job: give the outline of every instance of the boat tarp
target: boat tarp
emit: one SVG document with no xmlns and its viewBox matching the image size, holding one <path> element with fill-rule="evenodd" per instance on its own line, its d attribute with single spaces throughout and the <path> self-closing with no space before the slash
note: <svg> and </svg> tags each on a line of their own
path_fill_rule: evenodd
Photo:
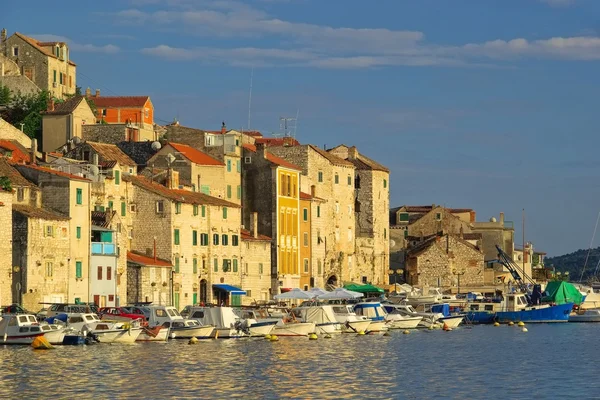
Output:
<svg viewBox="0 0 600 400">
<path fill-rule="evenodd" d="M 344 288 L 348 290 L 356 292 L 365 294 L 366 293 L 384 293 L 384 290 L 380 288 L 370 284 L 364 284 L 351 283 L 344 285 Z"/>
<path fill-rule="evenodd" d="M 203 311 L 204 314 L 202 318 L 192 318 L 198 320 L 204 325 L 213 325 L 217 328 L 231 328 L 239 318 L 235 314 L 231 308 L 227 307 L 213 307 L 209 308 L 191 308 L 191 315 L 194 315 L 195 311 Z"/>
<path fill-rule="evenodd" d="M 314 307 L 301 308 L 301 315 L 303 322 L 312 322 L 316 324 L 333 323 L 337 322 L 332 306 L 318 306 Z"/>
<path fill-rule="evenodd" d="M 552 302 L 558 305 L 568 303 L 573 303 L 579 305 L 583 301 L 583 296 L 580 292 L 574 285 L 564 281 L 550 281 L 546 287 L 544 292 L 544 296 L 542 299 L 543 302 Z"/>
</svg>

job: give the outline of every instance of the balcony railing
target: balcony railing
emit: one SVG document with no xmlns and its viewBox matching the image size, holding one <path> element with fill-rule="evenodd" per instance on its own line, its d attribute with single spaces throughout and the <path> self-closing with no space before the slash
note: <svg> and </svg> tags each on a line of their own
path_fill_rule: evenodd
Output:
<svg viewBox="0 0 600 400">
<path fill-rule="evenodd" d="M 96 242 L 91 244 L 91 251 L 92 255 L 116 255 L 116 248 L 115 244 L 111 243 L 108 243 Z"/>
</svg>

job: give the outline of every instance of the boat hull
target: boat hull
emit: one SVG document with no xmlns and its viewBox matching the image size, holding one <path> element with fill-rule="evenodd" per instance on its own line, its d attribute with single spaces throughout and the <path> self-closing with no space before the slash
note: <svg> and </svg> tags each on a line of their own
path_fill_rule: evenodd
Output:
<svg viewBox="0 0 600 400">
<path fill-rule="evenodd" d="M 452 328 L 453 329 L 458 327 L 463 321 L 464 317 L 462 316 L 452 316 L 448 317 L 443 317 L 438 319 L 438 322 L 442 324 L 443 325 L 445 324 L 448 328 Z"/>
<path fill-rule="evenodd" d="M 520 321 L 532 323 L 544 323 L 567 322 L 569 321 L 569 316 L 573 307 L 573 303 L 568 303 L 564 304 L 540 308 L 533 308 L 529 310 L 524 310 L 512 312 L 510 311 L 500 311 L 496 312 L 496 320 L 501 323 L 506 322 L 518 322 Z"/>
<path fill-rule="evenodd" d="M 141 333 L 142 328 L 132 328 L 128 329 L 122 329 L 104 330 L 92 331 L 100 343 L 118 343 L 129 344 L 134 343 Z"/>
<path fill-rule="evenodd" d="M 7 335 L 3 337 L 0 337 L 0 344 L 7 344 L 5 345 L 15 344 L 20 345 L 18 344 L 30 345 L 36 337 L 44 336 L 43 331 L 38 334 L 18 335 Z"/>
<path fill-rule="evenodd" d="M 388 324 L 387 325 L 389 329 L 416 329 L 419 324 L 423 318 L 421 317 L 406 317 L 402 319 L 392 319 L 388 320 Z"/>
<path fill-rule="evenodd" d="M 344 324 L 340 325 L 342 326 L 342 332 L 345 333 L 350 333 L 367 332 L 372 321 L 368 320 L 361 320 L 359 321 L 348 321 Z"/>
<path fill-rule="evenodd" d="M 281 325 L 277 324 L 272 332 L 273 335 L 280 336 L 307 336 L 310 334 L 315 332 L 316 328 L 315 323 L 288 323 Z"/>
<path fill-rule="evenodd" d="M 333 323 L 326 323 L 316 324 L 315 329 L 315 333 L 320 334 L 328 334 L 341 333 L 341 327 L 340 323 L 336 322 L 331 322 Z"/>
<path fill-rule="evenodd" d="M 375 333 L 385 331 L 389 330 L 388 329 L 387 322 L 382 320 L 380 321 L 371 321 L 369 325 L 368 332 L 369 333 Z"/>
<path fill-rule="evenodd" d="M 44 333 L 44 337 L 48 340 L 49 343 L 54 345 L 59 344 L 57 345 L 63 344 L 64 339 L 66 334 L 66 332 L 63 328 L 58 330 L 48 331 Z"/>
<path fill-rule="evenodd" d="M 463 314 L 464 318 L 468 323 L 473 324 L 490 324 L 495 323 L 496 313 L 492 311 L 469 311 Z"/>
<path fill-rule="evenodd" d="M 600 310 L 586 310 L 586 311 L 580 314 L 580 313 L 571 314 L 569 317 L 569 322 L 600 322 Z"/>
<path fill-rule="evenodd" d="M 164 327 L 160 327 L 161 329 L 156 332 L 155 331 L 155 335 L 151 334 L 153 333 L 152 328 L 146 329 L 142 329 L 142 331 L 136 340 L 136 341 L 140 342 L 161 341 L 167 341 L 169 332 L 169 328 Z"/>
<path fill-rule="evenodd" d="M 249 327 L 250 335 L 252 337 L 261 337 L 272 333 L 275 328 L 277 321 L 271 321 L 267 322 L 260 322 L 253 324 Z"/>
<path fill-rule="evenodd" d="M 213 326 L 196 326 L 194 327 L 171 328 L 171 338 L 184 339 L 189 339 L 195 337 L 198 339 L 202 339 L 211 338 L 215 329 Z"/>
</svg>

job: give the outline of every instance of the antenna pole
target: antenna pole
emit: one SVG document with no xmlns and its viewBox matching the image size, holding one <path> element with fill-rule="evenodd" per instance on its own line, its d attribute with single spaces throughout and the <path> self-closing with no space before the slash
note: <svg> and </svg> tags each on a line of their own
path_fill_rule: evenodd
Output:
<svg viewBox="0 0 600 400">
<path fill-rule="evenodd" d="M 523 249 L 523 253 L 522 268 L 524 275 L 525 273 L 525 261 L 526 257 L 525 238 L 525 211 L 523 208 L 522 213 L 522 231 Z"/>
<path fill-rule="evenodd" d="M 248 109 L 248 118 L 247 129 L 250 130 L 251 114 L 251 102 L 252 98 L 253 78 L 253 68 L 251 69 L 250 86 L 249 94 Z"/>
</svg>

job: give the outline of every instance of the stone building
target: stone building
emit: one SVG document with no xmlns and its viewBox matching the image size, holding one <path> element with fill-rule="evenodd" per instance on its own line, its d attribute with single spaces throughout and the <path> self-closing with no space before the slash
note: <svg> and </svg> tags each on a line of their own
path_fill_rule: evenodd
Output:
<svg viewBox="0 0 600 400">
<path fill-rule="evenodd" d="M 129 251 L 127 254 L 127 287 L 126 296 L 129 303 L 151 302 L 158 305 L 171 304 L 171 288 L 169 284 L 171 274 L 173 266 L 170 261 L 151 256 Z"/>
<path fill-rule="evenodd" d="M 99 123 L 94 125 L 84 125 L 82 128 L 82 136 L 83 140 L 97 142 L 113 144 L 119 144 L 123 142 L 132 142 L 142 136 L 140 128 L 138 126 L 127 124 L 107 124 Z M 148 134 L 148 141 L 154 140 L 151 135 Z M 146 143 L 151 144 L 151 142 L 141 142 Z"/>
<path fill-rule="evenodd" d="M 70 141 L 75 137 L 82 138 L 83 134 L 82 131 L 84 125 L 95 125 L 96 119 L 91 109 L 83 96 L 75 96 L 61 103 L 56 103 L 52 99 L 47 110 L 42 115 L 42 152 L 52 152 L 59 149 Z"/>
<path fill-rule="evenodd" d="M 43 307 L 40 303 L 66 302 L 68 298 L 70 248 L 69 217 L 55 212 L 28 205 L 20 205 L 14 204 L 12 215 L 12 262 L 13 266 L 12 283 L 12 302 L 21 304 L 27 310 L 36 311 Z"/>
<path fill-rule="evenodd" d="M 32 139 L 23 132 L 12 125 L 0 117 L 0 138 L 7 140 L 14 140 L 18 142 L 22 146 L 27 149 L 32 149 Z"/>
<path fill-rule="evenodd" d="M 13 297 L 12 293 L 13 277 L 15 273 L 14 268 L 12 264 L 12 229 L 3 229 L 0 234 L 0 250 L 4 256 L 0 260 L 0 302 L 2 305 L 11 304 Z M 10 191 L 0 190 L 0 220 L 5 221 L 12 221 L 12 209 L 13 195 Z"/>
<path fill-rule="evenodd" d="M 343 145 L 339 145 L 328 152 L 352 163 L 355 168 L 355 175 L 346 177 L 347 184 L 354 187 L 355 243 L 355 265 L 349 265 L 349 273 L 353 281 L 358 282 L 380 284 L 387 284 L 387 273 L 390 267 L 389 256 L 389 221 L 387 217 L 389 206 L 389 169 L 364 155 L 359 153 L 355 146 L 350 147 Z"/>
<path fill-rule="evenodd" d="M 259 233 L 272 238 L 271 266 L 272 290 L 273 294 L 278 294 L 281 288 L 297 288 L 300 284 L 299 224 L 300 220 L 300 168 L 289 162 L 270 153 L 263 143 L 256 146 L 245 144 L 244 149 L 243 188 L 244 225 L 249 226 L 251 212 L 258 212 L 258 220 L 257 227 Z"/>
<path fill-rule="evenodd" d="M 483 251 L 484 252 L 486 261 L 489 261 L 498 259 L 498 252 L 495 245 L 498 245 L 510 258 L 514 258 L 513 250 L 514 248 L 514 225 L 512 221 L 505 221 L 505 217 L 503 212 L 501 212 L 498 220 L 494 217 L 490 218 L 490 220 L 486 222 L 478 221 L 474 222 L 472 231 L 482 235 Z"/>
<path fill-rule="evenodd" d="M 12 94 L 33 95 L 38 93 L 42 90 L 37 85 L 26 76 L 21 73 L 21 68 L 13 61 L 4 55 L 4 51 L 0 51 L 0 86 L 7 87 Z"/>
<path fill-rule="evenodd" d="M 54 98 L 63 99 L 67 95 L 74 94 L 76 89 L 76 64 L 70 60 L 69 47 L 65 42 L 41 42 L 17 32 L 7 38 L 4 28 L 0 36 L 0 43 L 3 55 L 17 64 L 23 75 L 36 84 L 40 89 L 49 91 Z"/>
<path fill-rule="evenodd" d="M 90 291 L 90 296 L 99 307 L 110 307 L 120 305 L 118 294 L 117 282 L 118 272 L 118 253 L 115 232 L 106 226 L 92 225 L 91 238 L 90 273 L 89 283 Z"/>
<path fill-rule="evenodd" d="M 22 175 L 41 189 L 42 205 L 45 209 L 70 217 L 67 235 L 70 243 L 68 265 L 69 274 L 68 295 L 67 302 L 82 301 L 93 301 L 89 297 L 89 290 L 88 281 L 91 237 L 90 220 L 91 211 L 90 196 L 91 181 L 85 178 L 44 167 L 33 165 L 15 165 L 16 169 Z"/>
<path fill-rule="evenodd" d="M 246 292 L 246 296 L 243 297 L 243 304 L 248 305 L 253 303 L 264 302 L 268 301 L 272 297 L 270 264 L 271 266 L 271 238 L 267 236 L 258 234 L 257 227 L 253 222 L 251 230 L 240 230 L 242 243 L 241 250 L 241 256 L 244 266 L 244 270 L 242 276 L 241 286 Z M 253 214 L 252 220 L 257 222 L 258 218 L 257 214 Z"/>
<path fill-rule="evenodd" d="M 7 177 L 11 183 L 13 199 L 12 204 L 29 205 L 33 207 L 41 207 L 41 197 L 40 188 L 28 180 L 23 177 L 15 167 L 16 164 L 10 163 L 6 157 L 0 157 L 0 176 Z"/>
<path fill-rule="evenodd" d="M 465 292 L 484 285 L 484 255 L 480 248 L 463 239 L 458 235 L 446 234 L 442 236 L 435 236 L 420 243 L 408 249 L 406 265 L 406 276 L 408 284 L 421 287 L 439 287 L 456 293 L 459 289 L 459 285 Z"/>
<path fill-rule="evenodd" d="M 0 156 L 1 156 L 14 163 L 26 163 L 30 162 L 32 154 L 31 149 L 27 149 L 20 145 L 20 143 L 14 140 L 8 140 L 0 139 Z"/>
</svg>

